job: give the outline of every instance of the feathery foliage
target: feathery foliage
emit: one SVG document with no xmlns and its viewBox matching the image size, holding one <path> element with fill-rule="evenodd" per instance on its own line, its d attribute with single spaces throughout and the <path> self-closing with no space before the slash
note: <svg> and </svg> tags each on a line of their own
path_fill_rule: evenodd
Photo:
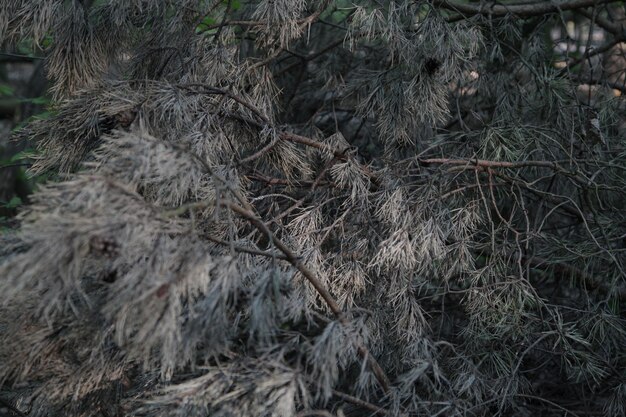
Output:
<svg viewBox="0 0 626 417">
<path fill-rule="evenodd" d="M 30 171 L 57 175 L 39 189 L 19 217 L 20 227 L 0 236 L 0 400 L 16 414 L 32 416 L 393 416 L 622 415 L 626 409 L 626 223 L 625 10 L 622 2 L 571 0 L 485 4 L 453 0 L 408 1 L 202 0 L 4 0 L 0 6 L 0 40 L 7 46 L 26 41 L 45 52 L 52 96 L 51 117 L 32 121 L 16 134 L 16 140 L 33 141 L 40 151 Z"/>
</svg>

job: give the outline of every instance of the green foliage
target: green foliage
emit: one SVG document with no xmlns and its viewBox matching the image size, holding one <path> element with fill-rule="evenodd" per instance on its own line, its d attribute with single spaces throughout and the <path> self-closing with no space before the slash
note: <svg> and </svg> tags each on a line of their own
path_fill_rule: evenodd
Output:
<svg viewBox="0 0 626 417">
<path fill-rule="evenodd" d="M 0 97 L 5 96 L 12 97 L 14 94 L 14 89 L 9 85 L 4 84 L 0 84 Z"/>
<path fill-rule="evenodd" d="M 0 203 L 3 207 L 11 209 L 20 207 L 23 203 L 20 197 L 16 196 L 13 196 L 10 201 L 5 203 Z"/>
</svg>

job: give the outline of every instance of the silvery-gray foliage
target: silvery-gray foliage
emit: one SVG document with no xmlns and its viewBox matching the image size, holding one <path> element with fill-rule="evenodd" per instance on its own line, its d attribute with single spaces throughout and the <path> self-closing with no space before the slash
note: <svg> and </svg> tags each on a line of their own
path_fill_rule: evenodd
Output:
<svg viewBox="0 0 626 417">
<path fill-rule="evenodd" d="M 575 0 L 470 4 L 459 0 L 406 1 L 280 0 L 4 0 L 0 6 L 0 39 L 8 45 L 26 41 L 45 50 L 53 100 L 51 117 L 32 121 L 17 133 L 17 139 L 34 141 L 39 149 L 31 171 L 57 173 L 57 179 L 40 188 L 20 216 L 20 229 L 3 235 L 0 248 L 0 400 L 20 416 L 405 416 L 622 415 L 626 407 L 626 271 L 626 145 L 624 109 L 624 7 L 620 2 Z"/>
</svg>

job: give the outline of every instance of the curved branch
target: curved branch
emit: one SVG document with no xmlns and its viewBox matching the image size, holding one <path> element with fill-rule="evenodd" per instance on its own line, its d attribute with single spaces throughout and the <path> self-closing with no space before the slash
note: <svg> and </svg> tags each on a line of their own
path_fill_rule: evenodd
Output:
<svg viewBox="0 0 626 417">
<path fill-rule="evenodd" d="M 613 2 L 616 0 L 577 0 L 555 1 L 547 1 L 539 3 L 527 4 L 510 4 L 508 5 L 482 2 L 478 4 L 464 3 L 452 0 L 434 0 L 433 5 L 455 11 L 465 15 L 475 15 L 479 14 L 491 16 L 496 16 L 515 15 L 519 17 L 530 17 L 563 11 L 579 9 Z"/>
</svg>

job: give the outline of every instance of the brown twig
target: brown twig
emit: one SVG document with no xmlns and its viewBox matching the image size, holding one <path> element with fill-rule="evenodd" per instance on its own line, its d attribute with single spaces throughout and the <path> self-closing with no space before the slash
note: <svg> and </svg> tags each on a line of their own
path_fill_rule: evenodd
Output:
<svg viewBox="0 0 626 417">
<path fill-rule="evenodd" d="M 479 3 L 462 3 L 458 1 L 450 0 L 434 0 L 433 5 L 458 12 L 464 15 L 478 15 L 478 14 L 495 17 L 501 16 L 512 15 L 520 17 L 530 17 L 544 15 L 548 13 L 553 13 L 584 8 L 612 2 L 616 0 L 577 0 L 555 1 L 546 1 L 538 3 L 524 4 L 509 4 L 505 5 L 501 4 L 483 2 Z"/>
<path fill-rule="evenodd" d="M 345 401 L 353 404 L 370 410 L 377 414 L 386 415 L 391 414 L 386 410 L 377 406 L 376 405 L 353 396 L 333 389 L 333 395 L 337 396 Z"/>
<path fill-rule="evenodd" d="M 562 169 L 557 163 L 549 161 L 522 161 L 518 162 L 496 161 L 476 159 L 464 159 L 442 158 L 431 158 L 429 159 L 420 159 L 419 162 L 425 165 L 437 164 L 458 165 L 476 166 L 484 168 L 520 168 L 533 166 L 550 168 L 555 169 Z"/>
<path fill-rule="evenodd" d="M 198 208 L 216 204 L 220 206 L 228 208 L 246 220 L 255 227 L 285 256 L 285 260 L 298 270 L 315 289 L 342 325 L 349 325 L 349 321 L 336 301 L 325 286 L 291 249 L 275 236 L 269 228 L 254 212 L 253 208 L 229 182 L 213 171 L 213 169 L 196 154 L 189 150 L 185 150 L 204 167 L 206 171 L 227 188 L 237 199 L 243 207 L 231 201 L 224 200 L 205 202 L 197 202 L 183 208 L 185 209 Z M 366 360 L 384 392 L 388 394 L 390 387 L 390 381 L 383 369 L 365 346 L 357 341 L 357 351 L 362 358 Z M 165 284 L 157 290 L 157 296 L 161 296 L 168 291 L 169 284 Z M 170 213 L 176 215 L 181 213 L 181 207 Z"/>
<path fill-rule="evenodd" d="M 272 223 L 276 223 L 281 219 L 285 217 L 298 208 L 302 206 L 307 199 L 313 194 L 315 190 L 322 180 L 325 175 L 332 166 L 336 163 L 337 159 L 332 159 L 321 171 L 317 176 L 313 183 L 312 182 L 311 188 L 307 194 L 303 197 L 297 201 L 291 206 L 279 214 L 273 219 L 272 218 Z"/>
<path fill-rule="evenodd" d="M 287 246 L 271 232 L 265 223 L 252 212 L 232 202 L 226 201 L 221 201 L 220 205 L 227 207 L 240 216 L 247 220 L 253 225 L 271 241 L 275 247 L 285 255 L 287 261 L 300 272 L 315 289 L 342 325 L 349 325 L 349 322 L 338 303 L 314 273 L 303 264 L 300 257 L 298 256 Z M 384 392 L 387 393 L 390 387 L 390 381 L 380 365 L 365 346 L 357 341 L 357 351 L 362 358 L 367 361 L 375 376 Z"/>
<path fill-rule="evenodd" d="M 470 169 L 478 169 L 486 172 L 490 169 L 496 168 L 517 169 L 529 167 L 535 167 L 551 169 L 573 179 L 580 184 L 586 186 L 591 185 L 589 181 L 579 174 L 565 168 L 556 162 L 548 161 L 521 161 L 517 162 L 484 160 L 480 159 L 464 159 L 442 158 L 431 158 L 429 159 L 419 159 L 420 163 L 425 166 L 432 165 L 451 165 L 459 170 Z"/>
<path fill-rule="evenodd" d="M 248 248 L 232 244 L 232 242 L 223 240 L 213 236 L 207 235 L 203 235 L 203 237 L 215 243 L 226 246 L 231 247 L 237 252 L 246 253 L 263 256 L 275 259 L 286 260 L 288 259 L 285 256 L 280 254 L 268 252 L 251 248 Z"/>
<path fill-rule="evenodd" d="M 237 114 L 228 113 L 228 116 L 241 121 L 249 125 L 253 125 L 259 129 L 270 127 L 275 129 L 279 132 L 278 137 L 282 140 L 297 143 L 323 151 L 330 152 L 337 160 L 347 161 L 354 158 L 346 153 L 350 148 L 342 149 L 333 149 L 328 145 L 313 139 L 290 132 L 285 131 L 281 131 L 271 124 L 271 121 L 254 106 L 242 98 L 222 89 L 198 83 L 191 84 L 182 84 L 178 86 L 198 94 L 193 88 L 201 89 L 200 93 L 207 94 L 217 94 L 225 96 L 233 100 L 254 113 L 262 122 L 249 119 Z M 249 162 L 256 159 L 273 148 L 276 144 L 272 141 L 254 154 L 241 161 Z M 369 177 L 371 181 L 375 186 L 379 185 L 378 181 L 375 176 L 367 166 L 357 163 L 364 174 Z"/>
</svg>

